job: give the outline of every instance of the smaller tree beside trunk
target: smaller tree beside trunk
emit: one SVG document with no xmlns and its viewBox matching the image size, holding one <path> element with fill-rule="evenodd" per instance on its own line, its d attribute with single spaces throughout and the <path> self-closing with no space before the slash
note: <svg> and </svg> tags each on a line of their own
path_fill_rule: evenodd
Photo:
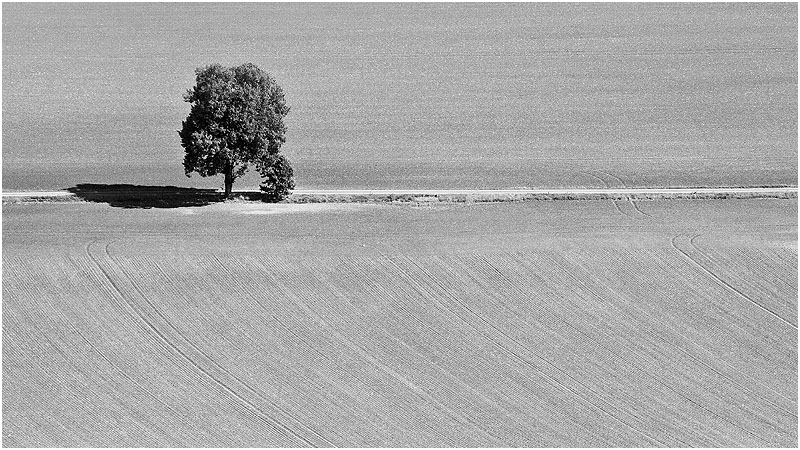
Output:
<svg viewBox="0 0 800 450">
<path fill-rule="evenodd" d="M 287 159 L 279 151 L 285 140 L 286 129 L 283 119 L 290 109 L 285 103 L 283 91 L 269 75 L 253 64 L 248 63 L 237 67 L 227 68 L 217 64 L 196 69 L 196 85 L 185 94 L 184 100 L 191 104 L 191 109 L 179 133 L 185 153 L 183 166 L 188 177 L 194 171 L 204 177 L 222 174 L 224 178 L 225 198 L 230 197 L 234 181 L 245 173 L 252 164 L 264 178 L 261 189 L 269 201 L 278 201 L 286 197 L 294 187 L 292 170 Z"/>
</svg>

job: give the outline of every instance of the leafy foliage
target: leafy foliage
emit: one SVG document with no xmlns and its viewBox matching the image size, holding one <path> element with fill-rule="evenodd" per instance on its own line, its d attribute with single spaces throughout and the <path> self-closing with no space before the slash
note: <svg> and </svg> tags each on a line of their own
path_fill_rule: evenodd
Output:
<svg viewBox="0 0 800 450">
<path fill-rule="evenodd" d="M 268 201 L 279 201 L 287 196 L 295 187 L 293 179 L 293 170 L 288 161 L 284 155 L 280 155 L 270 156 L 266 162 L 258 166 L 259 171 L 263 179 L 260 189 L 265 193 L 265 199 Z"/>
<path fill-rule="evenodd" d="M 196 69 L 196 85 L 185 94 L 184 100 L 193 106 L 179 133 L 185 151 L 184 166 L 186 175 L 196 172 L 204 177 L 221 174 L 225 176 L 226 197 L 230 195 L 233 182 L 245 173 L 250 165 L 254 165 L 266 179 L 261 188 L 275 201 L 285 197 L 294 186 L 292 179 L 293 173 L 288 161 L 279 151 L 285 140 L 286 129 L 283 120 L 290 108 L 286 105 L 283 92 L 272 77 L 253 64 L 247 63 L 240 66 L 227 68 L 218 64 Z"/>
</svg>

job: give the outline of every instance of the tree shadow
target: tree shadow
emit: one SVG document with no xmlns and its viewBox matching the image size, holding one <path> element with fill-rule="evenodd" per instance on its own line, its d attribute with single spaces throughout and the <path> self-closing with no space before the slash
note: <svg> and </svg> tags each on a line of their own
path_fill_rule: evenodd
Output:
<svg viewBox="0 0 800 450">
<path fill-rule="evenodd" d="M 67 189 L 78 197 L 88 202 L 106 203 L 113 207 L 128 208 L 171 208 L 204 206 L 224 200 L 222 193 L 214 189 L 207 189 L 185 188 L 170 186 L 145 186 L 126 184 L 101 184 L 83 183 Z"/>
</svg>

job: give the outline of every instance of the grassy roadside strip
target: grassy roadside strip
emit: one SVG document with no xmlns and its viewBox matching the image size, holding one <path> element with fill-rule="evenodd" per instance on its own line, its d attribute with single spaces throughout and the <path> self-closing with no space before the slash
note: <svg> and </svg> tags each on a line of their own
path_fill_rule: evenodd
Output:
<svg viewBox="0 0 800 450">
<path fill-rule="evenodd" d="M 595 194 L 579 193 L 570 194 L 554 193 L 504 193 L 494 194 L 490 193 L 470 194 L 428 194 L 424 195 L 404 194 L 380 194 L 358 195 L 326 194 L 294 194 L 285 202 L 292 203 L 326 203 L 330 202 L 349 203 L 489 203 L 512 202 L 540 201 L 611 200 L 653 200 L 676 199 L 733 199 L 772 198 L 786 199 L 797 197 L 797 192 L 748 193 L 730 192 L 720 193 L 668 193 L 642 194 L 613 194 L 599 193 Z"/>
<path fill-rule="evenodd" d="M 763 198 L 782 199 L 797 198 L 797 191 L 761 192 L 737 192 L 732 190 L 723 192 L 627 193 L 550 193 L 512 192 L 492 193 L 488 192 L 476 193 L 428 193 L 424 194 L 404 193 L 353 194 L 345 193 L 295 193 L 281 203 L 409 203 L 418 204 L 441 203 L 489 203 L 543 201 L 558 201 L 629 200 L 646 201 L 676 199 L 752 199 Z M 121 204 L 129 201 L 132 206 L 142 201 L 156 202 L 160 199 L 178 205 L 186 201 L 198 202 L 205 204 L 222 201 L 221 194 L 217 193 L 201 194 L 149 193 L 142 198 L 141 194 L 133 195 L 116 192 L 103 195 L 95 195 L 89 200 L 78 195 L 64 192 L 57 195 L 3 195 L 2 200 L 3 204 L 26 203 L 102 202 Z M 262 201 L 262 195 L 258 192 L 234 192 L 234 201 Z"/>
</svg>

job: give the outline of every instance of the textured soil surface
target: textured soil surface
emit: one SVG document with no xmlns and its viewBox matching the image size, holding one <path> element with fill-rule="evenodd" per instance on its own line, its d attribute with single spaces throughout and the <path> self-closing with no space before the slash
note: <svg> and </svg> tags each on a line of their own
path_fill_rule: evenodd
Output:
<svg viewBox="0 0 800 450">
<path fill-rule="evenodd" d="M 78 183 L 124 183 L 221 188 L 222 178 L 184 177 L 179 130 L 190 109 L 181 96 L 193 85 L 195 67 L 216 62 L 227 66 L 253 62 L 274 76 L 284 90 L 289 106 L 287 143 L 282 148 L 293 165 L 299 189 L 390 189 L 398 187 L 442 189 L 541 187 L 618 187 L 619 180 L 630 187 L 797 185 L 797 3 L 638 4 L 610 3 L 356 4 L 259 3 L 190 5 L 175 3 L 148 4 L 46 3 L 3 3 L 3 188 L 21 190 L 67 189 Z M 236 187 L 258 188 L 258 174 L 237 181 Z"/>
<path fill-rule="evenodd" d="M 797 199 L 748 200 L 577 201 L 463 205 L 261 205 L 229 203 L 180 208 L 121 208 L 99 203 L 9 204 L 3 206 L 3 446 L 349 446 L 527 446 L 654 446 L 797 447 Z"/>
</svg>

